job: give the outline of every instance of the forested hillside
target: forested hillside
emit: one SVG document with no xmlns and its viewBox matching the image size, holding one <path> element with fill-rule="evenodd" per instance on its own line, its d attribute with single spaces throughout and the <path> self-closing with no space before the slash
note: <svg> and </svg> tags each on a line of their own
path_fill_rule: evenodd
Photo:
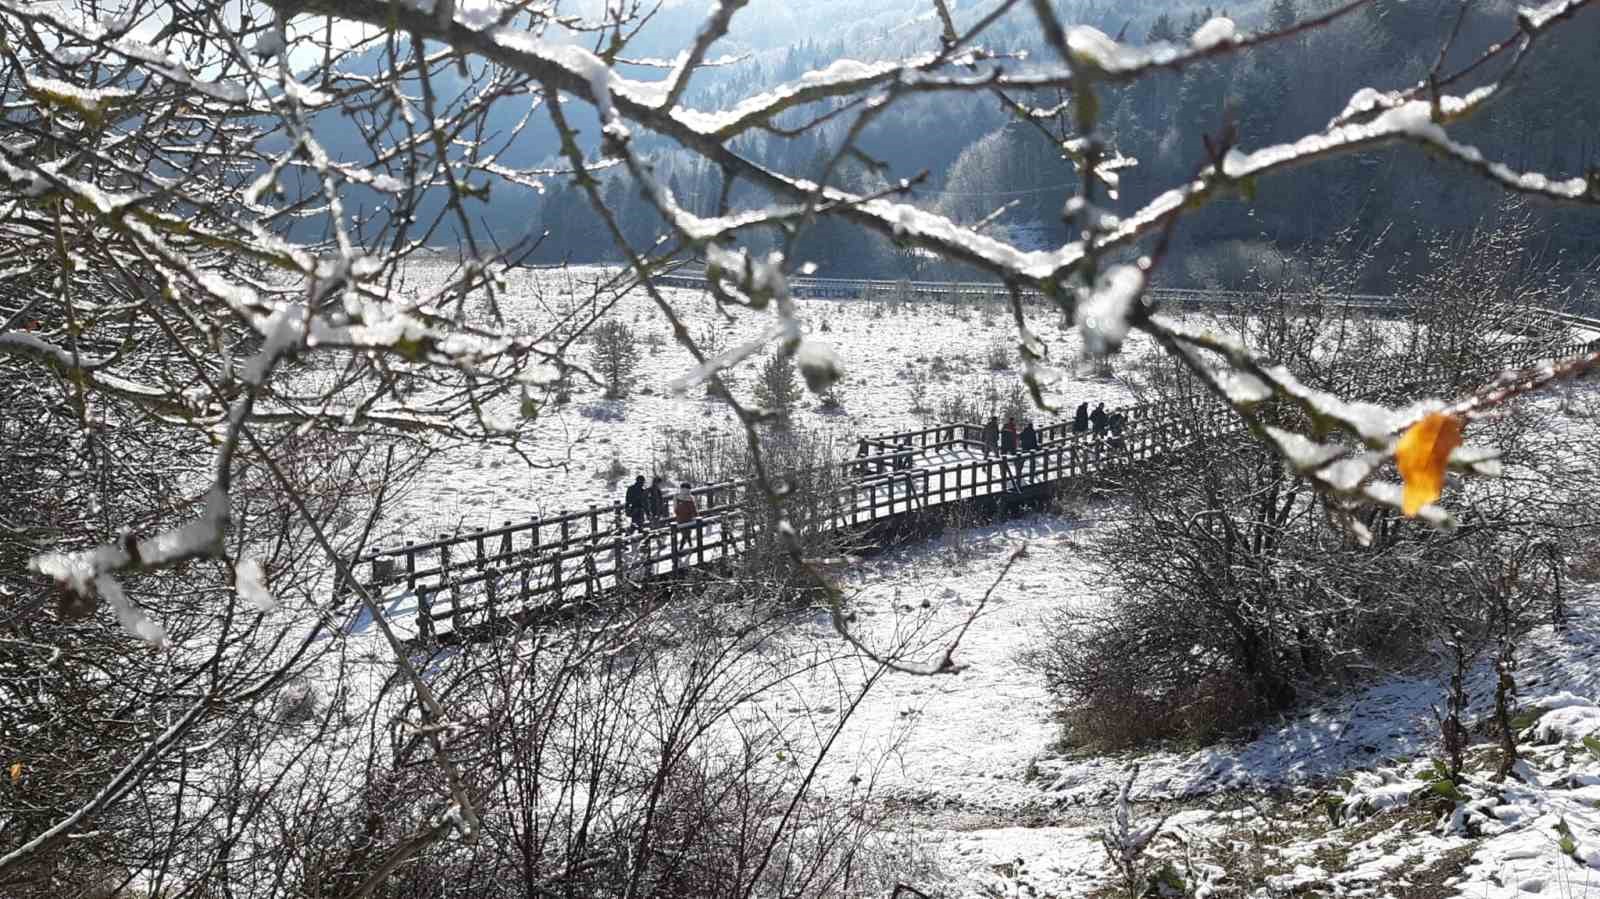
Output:
<svg viewBox="0 0 1600 899">
<path fill-rule="evenodd" d="M 1129 212 L 1210 162 L 1206 142 L 1230 141 L 1245 151 L 1318 131 L 1364 86 L 1420 82 L 1440 55 L 1444 36 L 1457 29 L 1456 48 L 1479 48 L 1508 33 L 1517 14 L 1515 3 L 1458 4 L 1452 0 L 1380 0 L 1356 15 L 1250 56 L 1227 56 L 1106 93 L 1104 119 L 1111 148 L 1138 163 L 1120 171 L 1120 196 L 1112 211 Z M 1323 244 L 1342 231 L 1357 229 L 1367 236 L 1344 252 L 1375 250 L 1380 259 L 1365 288 L 1382 291 L 1395 274 L 1417 272 L 1429 235 L 1495 216 L 1500 191 L 1487 184 L 1457 181 L 1414 149 L 1387 149 L 1349 156 L 1317 171 L 1295 170 L 1260 180 L 1249 202 L 1221 201 L 1191 217 L 1175 236 L 1178 262 L 1163 274 L 1172 284 L 1237 285 L 1253 270 L 1276 270 L 1279 252 Z M 1061 108 L 1056 119 L 1024 121 L 980 94 L 907 98 L 876 119 L 859 141 L 869 155 L 837 169 L 832 183 L 857 191 L 886 188 L 892 180 L 927 175 L 912 195 L 919 205 L 970 224 L 994 215 L 992 228 L 1044 245 L 1066 240 L 1061 207 L 1078 186 L 1077 174 L 1058 148 L 1074 114 L 1068 96 L 1034 96 L 1032 106 Z M 1514 167 L 1568 176 L 1584 173 L 1600 159 L 1600 136 L 1595 129 L 1600 53 L 1534 55 L 1515 76 L 1519 99 L 1462 130 L 1464 139 Z M 859 20 L 823 4 L 814 19 L 831 24 L 782 47 L 760 48 L 751 34 L 748 56 L 724 69 L 703 73 L 690 102 L 707 108 L 781 84 L 840 59 L 872 59 L 936 47 L 937 25 L 929 12 L 908 5 L 903 26 L 889 26 L 890 11 Z M 1184 44 L 1212 14 L 1231 14 L 1243 28 L 1280 27 L 1334 7 L 1328 0 L 1276 0 L 1225 9 L 1169 4 L 1068 3 L 1064 15 L 1132 42 Z M 842 223 L 815 224 L 798 245 L 823 275 L 941 277 L 954 271 Z M 616 259 L 586 200 L 570 186 L 552 182 L 537 202 L 538 222 L 551 232 L 535 256 L 542 262 Z M 827 122 L 796 134 L 741 138 L 739 149 L 780 170 L 817 173 L 843 138 L 844 122 Z M 721 186 L 719 172 L 662 140 L 643 141 L 687 206 L 703 213 L 715 209 Z M 1593 218 L 1542 207 L 1536 211 L 1546 257 L 1578 270 L 1600 236 Z M 660 219 L 618 180 L 607 187 L 634 245 L 645 246 L 661 231 Z M 1039 35 L 1024 24 L 991 31 L 988 47 L 1018 53 L 1014 69 L 1025 72 L 1041 48 Z M 1556 40 L 1574 47 L 1600 45 L 1600 20 L 1578 21 Z M 734 208 L 754 208 L 768 199 L 740 184 L 729 199 Z M 786 36 L 793 22 L 751 16 Z M 529 227 L 525 211 L 507 220 L 507 228 Z M 1453 66 L 1471 60 L 1463 49 L 1450 51 Z"/>
</svg>

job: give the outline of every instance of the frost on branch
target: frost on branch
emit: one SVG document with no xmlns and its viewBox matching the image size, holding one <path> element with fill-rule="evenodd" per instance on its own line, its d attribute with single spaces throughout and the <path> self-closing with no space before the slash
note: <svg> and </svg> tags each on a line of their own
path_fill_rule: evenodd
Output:
<svg viewBox="0 0 1600 899">
<path fill-rule="evenodd" d="M 1191 37 L 1191 44 L 1197 50 L 1210 50 L 1224 43 L 1234 40 L 1236 36 L 1236 30 L 1234 21 L 1227 17 L 1215 17 L 1204 23 Z"/>
<path fill-rule="evenodd" d="M 1145 281 L 1144 273 L 1135 265 L 1117 265 L 1108 270 L 1086 297 L 1081 298 L 1077 307 L 1077 322 L 1082 334 L 1085 348 L 1089 353 L 1102 355 L 1117 352 L 1126 336 L 1130 326 L 1130 318 L 1143 292 Z"/>
<path fill-rule="evenodd" d="M 121 571 L 150 571 L 191 559 L 213 557 L 220 554 L 229 519 L 229 502 L 227 493 L 218 487 L 208 493 L 202 515 L 195 520 L 142 541 L 130 536 L 119 543 L 108 544 L 89 550 L 65 553 L 57 552 L 41 553 L 29 561 L 31 571 L 51 578 L 60 588 L 85 598 L 104 597 L 112 606 L 125 630 L 134 636 L 158 645 L 166 643 L 165 631 L 131 603 L 112 574 Z"/>
<path fill-rule="evenodd" d="M 262 568 L 258 560 L 248 557 L 240 560 L 235 567 L 235 587 L 239 597 L 263 613 L 274 611 L 277 607 L 277 601 L 266 585 Z"/>
<path fill-rule="evenodd" d="M 829 344 L 807 338 L 801 341 L 795 356 L 797 364 L 809 390 L 820 395 L 843 376 L 843 365 L 837 354 Z"/>
</svg>

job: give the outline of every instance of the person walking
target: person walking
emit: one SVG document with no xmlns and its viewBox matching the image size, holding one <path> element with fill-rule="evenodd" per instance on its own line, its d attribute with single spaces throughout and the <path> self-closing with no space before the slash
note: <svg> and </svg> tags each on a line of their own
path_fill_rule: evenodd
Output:
<svg viewBox="0 0 1600 899">
<path fill-rule="evenodd" d="M 1005 489 L 1006 481 L 1010 480 L 1017 489 L 1022 489 L 1022 480 L 1017 476 L 1022 474 L 1021 465 L 1013 473 L 1010 462 L 1006 462 L 1006 456 L 1016 456 L 1016 418 L 1005 418 L 1005 427 L 1000 434 L 1000 489 Z"/>
<path fill-rule="evenodd" d="M 1121 411 L 1110 415 L 1107 420 L 1107 427 L 1110 432 L 1112 445 L 1118 448 L 1124 447 L 1124 441 L 1121 436 L 1126 424 L 1125 416 Z"/>
<path fill-rule="evenodd" d="M 673 515 L 675 523 L 681 527 L 675 528 L 675 537 L 673 551 L 675 555 L 680 550 L 681 544 L 686 544 L 692 541 L 689 529 L 681 526 L 691 524 L 698 518 L 698 510 L 690 482 L 684 481 L 673 497 Z"/>
<path fill-rule="evenodd" d="M 984 457 L 988 457 L 996 450 L 998 443 L 998 434 L 999 428 L 997 416 L 991 416 L 984 428 L 982 439 L 984 447 Z"/>
<path fill-rule="evenodd" d="M 675 521 L 681 524 L 691 522 L 698 517 L 698 508 L 692 490 L 690 482 L 684 481 L 674 495 L 674 504 L 673 511 Z"/>
<path fill-rule="evenodd" d="M 1072 430 L 1076 433 L 1081 433 L 1086 432 L 1089 428 L 1089 407 L 1086 401 L 1077 407 L 1073 420 Z"/>
<path fill-rule="evenodd" d="M 1039 449 L 1039 442 L 1038 433 L 1035 428 L 1032 420 L 1027 420 L 1019 436 L 1019 446 L 1022 453 L 1033 454 Z M 1030 479 L 1035 476 L 1037 464 L 1037 457 L 1029 455 L 1028 475 Z"/>
<path fill-rule="evenodd" d="M 648 502 L 646 494 L 645 479 L 643 475 L 638 475 L 635 480 L 627 489 L 625 494 L 624 509 L 625 513 L 632 522 L 632 530 L 643 530 L 645 522 L 648 511 Z"/>
<path fill-rule="evenodd" d="M 667 509 L 663 484 L 664 478 L 656 474 L 646 492 L 646 509 L 649 520 L 657 524 L 667 518 Z"/>
<path fill-rule="evenodd" d="M 1103 403 L 1098 403 L 1092 412 L 1088 415 L 1092 432 L 1097 435 L 1102 434 L 1106 429 L 1108 415 L 1104 409 Z"/>
</svg>

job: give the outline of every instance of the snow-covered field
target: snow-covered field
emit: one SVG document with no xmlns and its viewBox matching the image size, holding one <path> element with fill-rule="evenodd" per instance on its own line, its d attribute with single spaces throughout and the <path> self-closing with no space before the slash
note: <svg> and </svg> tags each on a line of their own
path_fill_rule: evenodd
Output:
<svg viewBox="0 0 1600 899">
<path fill-rule="evenodd" d="M 518 452 L 500 445 L 468 445 L 438 455 L 394 510 L 381 537 L 387 543 L 402 535 L 415 539 L 617 501 L 635 473 L 676 475 L 667 458 L 685 456 L 685 446 L 738 427 L 728 408 L 696 387 L 678 396 L 665 386 L 694 367 L 642 290 L 622 297 L 608 315 L 636 330 L 641 339 L 637 388 L 626 400 L 604 400 L 601 389 L 580 382 L 570 404 L 546 407 L 535 421 L 522 421 Z M 931 423 L 927 413 L 913 413 L 912 372 L 927 378 L 926 406 L 960 393 L 977 402 L 993 387 L 1003 397 L 1022 384 L 1016 361 L 1016 333 L 1008 308 L 998 303 L 956 306 L 825 299 L 798 299 L 803 324 L 838 350 L 846 367 L 841 411 L 822 410 L 816 397 L 806 394 L 796 415 L 801 426 L 830 434 L 843 454 L 851 451 L 856 438 L 923 427 Z M 603 272 L 581 268 L 572 272 L 517 270 L 508 273 L 503 313 L 519 330 L 537 334 L 589 294 L 588 284 Z M 1030 324 L 1051 346 L 1051 355 L 1068 375 L 1056 397 L 1067 412 L 1083 401 L 1115 407 L 1133 401 L 1127 385 L 1117 378 L 1077 377 L 1078 338 L 1057 313 L 1039 306 Z M 770 314 L 746 312 L 730 321 L 701 290 L 665 289 L 693 337 L 729 347 L 757 336 L 771 324 Z M 450 268 L 419 265 L 407 272 L 421 290 L 444 281 Z M 759 358 L 734 369 L 734 391 L 749 399 Z M 1151 351 L 1150 341 L 1136 334 L 1125 351 L 1129 360 Z M 516 421 L 516 399 L 509 398 L 488 412 Z M 1010 353 L 1011 369 L 991 370 L 990 351 Z M 606 475 L 615 463 L 628 473 L 624 483 L 609 483 Z M 587 346 L 580 344 L 572 352 L 574 363 L 588 365 Z M 519 450 L 540 467 L 529 466 Z"/>
<path fill-rule="evenodd" d="M 1270 725 L 1248 744 L 1112 758 L 1061 755 L 1051 699 L 1018 655 L 1035 641 L 1046 618 L 1067 603 L 1098 603 L 1108 588 L 1078 550 L 1119 507 L 1105 499 L 1065 514 L 1042 514 L 950 532 L 867 559 L 844 574 L 858 633 L 869 645 L 886 646 L 912 635 L 929 655 L 962 624 L 1016 549 L 1028 547 L 993 593 L 956 656 L 970 667 L 955 676 L 881 678 L 852 712 L 818 773 L 818 793 L 838 793 L 866 780 L 894 843 L 937 868 L 939 896 L 1081 896 L 1105 890 L 1114 882 L 1099 836 L 1135 761 L 1140 769 L 1132 790 L 1134 823 L 1164 820 L 1150 851 L 1171 862 L 1196 896 L 1600 896 L 1600 599 L 1578 599 L 1567 630 L 1536 629 L 1522 651 L 1520 707 L 1544 712 L 1522 732 L 1523 780 L 1493 785 L 1477 774 L 1464 787 L 1475 803 L 1454 816 L 1428 793 L 1427 775 L 1439 732 L 1432 710 L 1444 690 L 1438 678 L 1414 675 L 1384 679 Z M 658 352 L 646 348 L 635 397 L 605 402 L 593 387 L 525 426 L 533 457 L 552 466 L 530 468 L 512 452 L 471 446 L 439 457 L 388 523 L 388 534 L 424 535 L 609 501 L 606 468 L 651 473 L 673 439 L 732 428 L 731 415 L 698 392 L 672 396 L 661 387 L 689 366 L 641 296 L 628 296 L 611 313 L 662 344 Z M 911 411 L 911 371 L 932 372 L 926 404 L 957 392 L 1009 391 L 1017 372 L 989 370 L 989 347 L 1015 340 L 1005 309 L 804 300 L 801 315 L 838 348 L 848 368 L 843 413 L 827 413 L 808 397 L 801 420 L 840 439 L 922 426 L 925 418 Z M 742 712 L 755 722 L 805 718 L 785 739 L 798 763 L 814 757 L 849 693 L 872 675 L 869 663 L 804 667 L 809 656 L 844 653 L 826 611 L 818 608 L 763 654 L 766 663 L 800 672 Z M 1032 326 L 1049 340 L 1071 377 L 1058 388 L 1060 403 L 1130 401 L 1129 384 L 1077 375 L 1076 337 L 1042 309 Z M 747 318 L 724 321 L 703 295 L 669 290 L 697 335 L 720 329 L 727 344 L 754 335 L 767 323 Z M 525 290 L 558 300 L 565 275 L 524 272 Z M 1484 665 L 1472 673 L 1473 709 L 1483 709 L 1495 675 Z M 1135 338 L 1121 367 L 1130 371 L 1147 347 Z M 525 306 L 529 329 L 537 327 L 541 306 Z M 749 364 L 736 386 L 749 391 Z"/>
</svg>

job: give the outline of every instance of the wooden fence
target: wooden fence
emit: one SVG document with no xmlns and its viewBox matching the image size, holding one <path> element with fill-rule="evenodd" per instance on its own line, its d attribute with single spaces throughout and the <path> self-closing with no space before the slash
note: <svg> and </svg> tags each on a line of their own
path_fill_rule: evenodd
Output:
<svg viewBox="0 0 1600 899">
<path fill-rule="evenodd" d="M 636 530 L 617 501 L 470 532 L 373 550 L 355 560 L 352 570 L 368 589 L 387 594 L 402 590 L 416 596 L 421 637 L 474 628 L 504 617 L 560 606 L 576 599 L 596 600 L 625 582 L 636 584 L 691 569 L 724 564 L 770 536 L 773 523 L 764 497 L 750 481 L 709 484 L 692 490 L 699 514 L 688 522 L 661 521 Z M 1207 395 L 1163 403 L 1146 403 L 1110 410 L 1124 416 L 1121 434 L 1074 433 L 1070 421 L 1051 422 L 1038 429 L 1041 444 L 1035 451 L 990 456 L 979 424 L 953 423 L 861 439 L 858 456 L 795 476 L 828 486 L 789 508 L 790 524 L 802 533 L 841 532 L 956 503 L 1008 496 L 1021 498 L 1095 478 L 1242 429 L 1231 409 Z M 1462 376 L 1410 364 L 1383 379 L 1390 388 L 1414 393 L 1434 389 L 1459 389 Z M 1538 358 L 1565 357 L 1590 350 L 1594 344 L 1578 344 L 1540 352 L 1530 343 L 1509 347 L 1498 368 L 1526 366 Z"/>
</svg>

